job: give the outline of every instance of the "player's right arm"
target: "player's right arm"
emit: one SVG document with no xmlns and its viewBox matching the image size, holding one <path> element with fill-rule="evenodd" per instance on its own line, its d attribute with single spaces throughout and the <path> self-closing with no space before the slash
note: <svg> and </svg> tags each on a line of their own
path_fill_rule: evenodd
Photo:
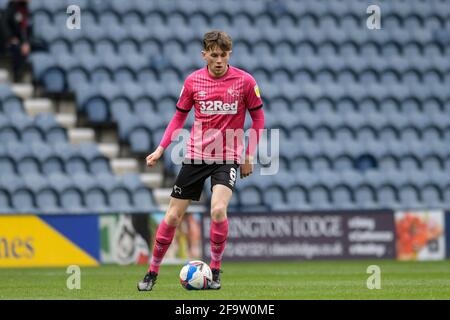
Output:
<svg viewBox="0 0 450 320">
<path fill-rule="evenodd" d="M 158 159 L 162 157 L 164 150 L 164 149 L 162 146 L 158 146 L 155 151 L 146 157 L 146 162 L 147 166 L 151 167 L 155 165 Z"/>
<path fill-rule="evenodd" d="M 155 165 L 157 161 L 161 158 L 165 150 L 176 137 L 183 126 L 187 118 L 188 114 L 194 103 L 192 92 L 190 86 L 189 77 L 185 82 L 185 83 L 181 91 L 179 99 L 176 105 L 176 111 L 165 131 L 162 139 L 159 145 L 154 152 L 147 156 L 146 161 L 147 166 L 151 167 Z"/>
</svg>

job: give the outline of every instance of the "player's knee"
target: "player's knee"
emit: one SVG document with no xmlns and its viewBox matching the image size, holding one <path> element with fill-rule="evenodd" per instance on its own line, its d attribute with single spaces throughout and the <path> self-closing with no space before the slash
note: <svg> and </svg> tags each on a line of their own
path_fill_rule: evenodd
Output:
<svg viewBox="0 0 450 320">
<path fill-rule="evenodd" d="M 169 210 L 166 215 L 166 221 L 169 225 L 174 226 L 178 226 L 181 221 L 182 217 L 181 213 L 180 215 L 176 210 Z"/>
<path fill-rule="evenodd" d="M 172 214 L 168 214 L 167 216 L 166 214 L 166 222 L 171 226 L 178 226 L 178 223 L 179 225 L 181 219 L 177 216 Z"/>
<path fill-rule="evenodd" d="M 213 207 L 211 209 L 211 216 L 214 221 L 219 221 L 225 219 L 226 217 L 227 208 L 225 204 L 220 203 L 213 205 Z"/>
</svg>

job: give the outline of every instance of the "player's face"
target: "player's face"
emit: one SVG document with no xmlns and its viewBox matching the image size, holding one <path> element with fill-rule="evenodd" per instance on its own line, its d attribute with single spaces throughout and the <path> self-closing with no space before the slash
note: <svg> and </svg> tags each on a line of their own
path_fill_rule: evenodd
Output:
<svg viewBox="0 0 450 320">
<path fill-rule="evenodd" d="M 216 77 L 222 76 L 227 70 L 228 66 L 228 62 L 232 51 L 224 51 L 218 47 L 216 47 L 208 51 L 202 51 L 203 58 L 207 63 L 208 69 L 211 74 Z"/>
</svg>

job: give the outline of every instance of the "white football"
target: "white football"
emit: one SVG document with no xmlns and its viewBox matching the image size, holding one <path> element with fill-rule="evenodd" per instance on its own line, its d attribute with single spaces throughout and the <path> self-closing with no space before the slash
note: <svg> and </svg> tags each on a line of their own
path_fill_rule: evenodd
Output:
<svg viewBox="0 0 450 320">
<path fill-rule="evenodd" d="M 210 268 L 207 264 L 203 262 L 198 260 L 194 260 L 189 262 L 183 266 L 180 272 L 180 280 L 181 284 L 185 289 L 190 290 L 203 290 L 208 288 L 212 279 L 212 273 Z"/>
</svg>

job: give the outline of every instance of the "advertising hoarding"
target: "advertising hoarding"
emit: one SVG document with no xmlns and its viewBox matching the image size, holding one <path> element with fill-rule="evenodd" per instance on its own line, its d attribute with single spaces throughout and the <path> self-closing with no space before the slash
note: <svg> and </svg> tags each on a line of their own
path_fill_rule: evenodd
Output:
<svg viewBox="0 0 450 320">
<path fill-rule="evenodd" d="M 347 259 L 370 258 L 395 258 L 395 232 L 393 215 L 391 211 L 368 211 L 360 212 L 335 211 L 331 212 L 300 212 L 256 213 L 228 213 L 229 233 L 224 258 L 230 261 L 257 260 L 282 260 Z M 205 216 L 202 223 L 203 231 L 203 244 L 204 260 L 210 259 L 209 239 L 210 218 Z"/>
</svg>

